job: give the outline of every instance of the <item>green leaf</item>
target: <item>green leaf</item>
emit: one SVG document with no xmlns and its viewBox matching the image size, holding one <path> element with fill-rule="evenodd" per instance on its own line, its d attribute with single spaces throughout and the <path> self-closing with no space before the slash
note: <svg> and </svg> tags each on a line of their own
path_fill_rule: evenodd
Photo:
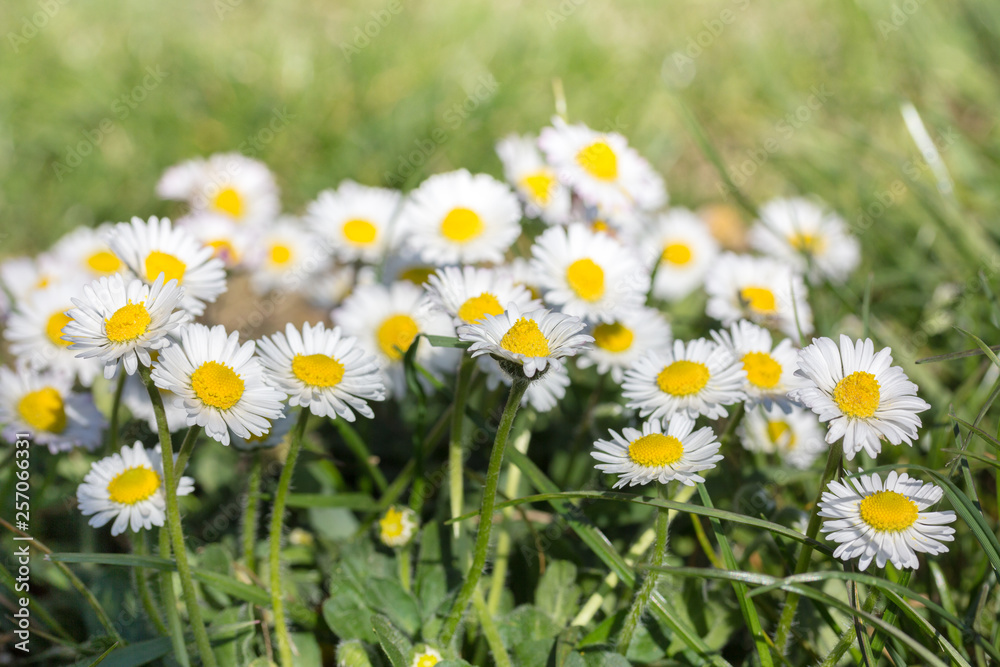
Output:
<svg viewBox="0 0 1000 667">
<path fill-rule="evenodd" d="M 576 582 L 577 576 L 577 568 L 572 562 L 557 560 L 548 564 L 545 573 L 541 578 L 535 593 L 535 603 L 538 608 L 549 614 L 558 626 L 564 627 L 578 610 L 581 591 Z"/>
<path fill-rule="evenodd" d="M 518 644 L 532 640 L 555 638 L 563 627 L 554 622 L 548 614 L 535 606 L 525 604 L 514 609 L 499 622 L 499 629 L 505 645 L 516 647 Z"/>
<path fill-rule="evenodd" d="M 377 639 L 371 621 L 372 611 L 367 605 L 361 595 L 351 587 L 343 586 L 322 604 L 322 614 L 325 621 L 332 631 L 342 639 L 359 639 L 369 643 L 376 643 Z"/>
<path fill-rule="evenodd" d="M 970 423 L 952 414 L 947 415 L 955 421 L 981 437 L 985 442 L 999 451 L 1000 451 L 1000 440 L 998 440 L 977 426 Z"/>
<path fill-rule="evenodd" d="M 365 594 L 365 599 L 369 607 L 376 612 L 380 612 L 385 615 L 397 626 L 410 636 L 414 636 L 420 627 L 421 619 L 417 603 L 413 596 L 404 590 L 399 580 L 386 578 L 373 578 L 366 581 Z"/>
<path fill-rule="evenodd" d="M 421 334 L 429 343 L 432 347 L 447 348 L 457 348 L 466 349 L 471 346 L 471 342 L 463 341 L 455 337 L 425 334 Z"/>
<path fill-rule="evenodd" d="M 370 618 L 378 641 L 393 667 L 409 667 L 413 648 L 410 642 L 391 622 L 385 615 L 377 614 Z"/>
</svg>

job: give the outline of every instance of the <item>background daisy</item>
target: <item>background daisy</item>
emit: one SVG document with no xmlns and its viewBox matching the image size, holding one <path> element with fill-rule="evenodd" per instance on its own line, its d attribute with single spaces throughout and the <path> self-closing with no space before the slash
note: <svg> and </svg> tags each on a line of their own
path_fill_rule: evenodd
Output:
<svg viewBox="0 0 1000 667">
<path fill-rule="evenodd" d="M 594 339 L 594 344 L 583 352 L 577 359 L 577 365 L 581 368 L 595 366 L 598 374 L 610 373 L 613 382 L 620 385 L 624 379 L 625 371 L 634 364 L 648 351 L 668 349 L 672 343 L 671 327 L 661 312 L 650 308 L 621 309 L 613 322 L 600 322 L 592 326 L 588 332 Z"/>
<path fill-rule="evenodd" d="M 653 274 L 652 296 L 668 301 L 678 301 L 703 285 L 706 276 L 719 253 L 719 246 L 702 219 L 688 209 L 673 208 L 657 217 L 653 223 L 638 230 L 631 237 L 634 244 L 645 251 Z"/>
<path fill-rule="evenodd" d="M 527 288 L 516 284 L 507 271 L 466 266 L 462 267 L 446 267 L 437 271 L 427 279 L 426 289 L 429 305 L 445 313 L 452 318 L 456 326 L 480 321 L 487 315 L 498 315 L 504 311 L 506 304 L 514 303 L 523 311 L 537 309 L 541 304 L 533 299 Z"/>
<path fill-rule="evenodd" d="M 323 272 L 330 264 L 329 247 L 297 218 L 285 216 L 255 236 L 247 253 L 245 264 L 251 273 L 250 280 L 252 288 L 259 294 L 266 294 L 271 291 L 296 291 L 318 274 Z"/>
<path fill-rule="evenodd" d="M 514 187 L 524 203 L 526 214 L 530 217 L 539 217 L 549 224 L 565 224 L 570 220 L 571 194 L 568 188 L 558 180 L 556 173 L 543 159 L 537 145 L 537 140 L 532 137 L 513 134 L 506 137 L 497 143 L 496 151 L 503 165 L 505 179 Z"/>
<path fill-rule="evenodd" d="M 820 455 L 828 451 L 828 445 L 823 438 L 825 434 L 815 414 L 798 406 L 793 405 L 787 413 L 776 406 L 769 408 L 759 406 L 747 410 L 738 432 L 744 448 L 750 451 L 771 454 L 777 453 L 783 462 L 797 469 L 808 469 Z"/>
<path fill-rule="evenodd" d="M 16 442 L 18 433 L 30 433 L 34 444 L 46 445 L 52 453 L 70 450 L 78 445 L 92 451 L 102 444 L 107 421 L 95 406 L 91 392 L 72 392 L 72 377 L 54 372 L 34 372 L 22 368 L 15 372 L 6 367 L 0 367 L 0 423 L 3 427 L 3 438 L 10 443 Z"/>
<path fill-rule="evenodd" d="M 746 320 L 739 320 L 728 330 L 710 332 L 713 338 L 739 361 L 747 375 L 744 389 L 748 398 L 748 408 L 760 403 L 766 408 L 776 405 L 785 412 L 791 411 L 791 402 L 787 395 L 788 391 L 799 384 L 794 374 L 797 367 L 797 351 L 793 348 L 791 340 L 785 339 L 774 345 L 769 331 Z"/>
<path fill-rule="evenodd" d="M 402 195 L 396 190 L 364 186 L 347 179 L 341 183 L 336 190 L 329 189 L 320 192 L 316 199 L 308 205 L 305 219 L 315 233 L 328 241 L 337 259 L 344 262 L 362 261 L 371 264 L 379 263 L 395 244 L 394 240 L 398 234 L 394 228 L 395 219 L 399 215 L 402 203 Z"/>
</svg>

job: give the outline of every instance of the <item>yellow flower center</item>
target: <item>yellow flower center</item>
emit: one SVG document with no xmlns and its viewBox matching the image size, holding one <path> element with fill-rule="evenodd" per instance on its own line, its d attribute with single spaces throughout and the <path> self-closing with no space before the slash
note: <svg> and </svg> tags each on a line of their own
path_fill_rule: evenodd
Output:
<svg viewBox="0 0 1000 667">
<path fill-rule="evenodd" d="M 458 317 L 467 323 L 473 323 L 484 319 L 486 315 L 500 315 L 504 310 L 495 295 L 485 292 L 465 301 L 458 311 Z"/>
<path fill-rule="evenodd" d="M 17 409 L 22 419 L 36 430 L 54 433 L 62 433 L 68 424 L 63 400 L 61 395 L 55 388 L 46 387 L 26 394 L 18 402 Z"/>
<path fill-rule="evenodd" d="M 774 313 L 776 310 L 776 301 L 774 293 L 769 289 L 761 287 L 746 287 L 741 289 L 739 295 L 741 300 L 752 310 L 761 313 Z"/>
<path fill-rule="evenodd" d="M 405 280 L 419 286 L 424 285 L 428 279 L 435 271 L 434 267 L 418 266 L 414 266 L 402 272 L 399 276 L 399 280 Z"/>
<path fill-rule="evenodd" d="M 461 206 L 450 211 L 441 223 L 441 233 L 446 239 L 459 243 L 465 243 L 481 235 L 484 229 L 484 224 L 480 216 L 474 211 Z"/>
<path fill-rule="evenodd" d="M 345 238 L 352 243 L 360 245 L 368 245 L 375 241 L 377 234 L 377 230 L 376 226 L 367 220 L 359 219 L 351 219 L 343 224 L 342 229 Z"/>
<path fill-rule="evenodd" d="M 416 662 L 416 667 L 435 667 L 441 660 L 434 655 L 425 653 L 419 656 Z"/>
<path fill-rule="evenodd" d="M 522 317 L 505 333 L 500 342 L 500 346 L 510 352 L 530 357 L 542 357 L 550 355 L 550 349 L 547 340 L 534 320 Z"/>
<path fill-rule="evenodd" d="M 611 181 L 616 179 L 618 174 L 617 161 L 617 156 L 605 141 L 599 140 L 580 150 L 576 157 L 577 163 L 592 176 L 600 180 Z"/>
<path fill-rule="evenodd" d="M 710 378 L 709 370 L 703 363 L 684 360 L 678 360 L 665 367 L 658 375 L 656 381 L 661 391 L 674 396 L 685 396 L 697 393 L 705 387 Z"/>
<path fill-rule="evenodd" d="M 661 260 L 664 263 L 673 264 L 679 266 L 687 265 L 692 259 L 692 252 L 689 246 L 683 243 L 671 243 L 666 245 L 662 253 Z"/>
<path fill-rule="evenodd" d="M 308 355 L 296 354 L 292 361 L 292 371 L 296 378 L 308 385 L 315 387 L 333 387 L 340 383 L 345 373 L 345 367 L 339 360 L 324 354 L 314 354 Z"/>
<path fill-rule="evenodd" d="M 402 511 L 398 510 L 394 507 L 390 507 L 384 516 L 379 520 L 381 532 L 383 539 L 399 538 L 405 532 L 405 526 L 403 520 L 404 515 Z"/>
<path fill-rule="evenodd" d="M 769 389 L 775 387 L 779 382 L 782 372 L 782 367 L 770 354 L 763 352 L 750 352 L 743 356 L 742 361 L 749 382 L 756 387 L 763 389 Z"/>
<path fill-rule="evenodd" d="M 175 256 L 159 251 L 152 251 L 145 260 L 146 280 L 151 283 L 155 281 L 160 274 L 164 274 L 164 283 L 175 278 L 181 285 L 186 269 L 186 265 Z"/>
<path fill-rule="evenodd" d="M 110 500 L 120 504 L 131 505 L 149 498 L 160 488 L 161 482 L 159 474 L 147 467 L 133 467 L 124 471 L 113 478 L 107 487 Z"/>
<path fill-rule="evenodd" d="M 130 301 L 126 306 L 121 307 L 109 318 L 105 320 L 105 331 L 109 340 L 116 343 L 122 343 L 135 340 L 146 332 L 151 322 L 151 317 L 143 303 L 132 304 Z"/>
<path fill-rule="evenodd" d="M 913 501 L 901 494 L 893 491 L 882 490 L 865 497 L 860 503 L 859 509 L 862 520 L 877 531 L 888 532 L 896 532 L 901 531 L 913 525 L 918 517 L 918 507 Z"/>
<path fill-rule="evenodd" d="M 388 317 L 379 327 L 377 333 L 378 342 L 382 352 L 392 360 L 396 361 L 400 360 L 405 352 L 411 345 L 419 332 L 419 328 L 415 320 L 408 315 L 398 314 Z"/>
<path fill-rule="evenodd" d="M 601 219 L 597 219 L 592 221 L 590 227 L 592 231 L 597 232 L 610 233 L 611 229 L 609 223 Z"/>
<path fill-rule="evenodd" d="M 196 395 L 204 404 L 222 410 L 226 410 L 234 406 L 243 395 L 245 387 L 244 381 L 228 366 L 214 361 L 210 361 L 203 364 L 193 372 L 191 377 L 192 387 Z"/>
<path fill-rule="evenodd" d="M 777 445 L 786 434 L 791 430 L 789 424 L 783 421 L 769 421 L 767 425 L 767 432 L 771 442 Z M 785 446 L 789 450 L 795 447 L 796 439 L 792 432 Z"/>
<path fill-rule="evenodd" d="M 61 347 L 66 347 L 70 345 L 70 342 L 62 339 L 62 329 L 73 319 L 62 312 L 55 312 L 49 318 L 45 328 L 48 339 L 55 345 Z"/>
<path fill-rule="evenodd" d="M 89 268 L 96 273 L 103 274 L 109 274 L 117 272 L 121 266 L 121 261 L 112 253 L 108 251 L 99 251 L 92 254 L 86 259 L 86 263 Z"/>
<path fill-rule="evenodd" d="M 293 256 L 292 249 L 287 245 L 280 243 L 274 243 L 270 245 L 269 254 L 270 262 L 275 265 L 280 266 L 284 265 L 290 262 Z"/>
<path fill-rule="evenodd" d="M 528 175 L 521 179 L 521 186 L 530 193 L 532 199 L 545 206 L 550 200 L 550 193 L 555 183 L 555 177 L 549 170 L 543 170 Z"/>
<path fill-rule="evenodd" d="M 213 200 L 213 207 L 217 210 L 225 213 L 235 218 L 241 218 L 244 206 L 242 198 L 238 192 L 231 187 L 227 187 L 220 190 Z"/>
<path fill-rule="evenodd" d="M 584 258 L 573 262 L 567 269 L 566 277 L 570 286 L 580 298 L 592 302 L 600 299 L 604 292 L 604 270 L 589 258 Z"/>
<path fill-rule="evenodd" d="M 833 396 L 835 402 L 842 412 L 849 417 L 853 418 L 864 419 L 872 417 L 878 408 L 880 401 L 880 387 L 873 374 L 859 371 L 847 376 L 837 383 L 834 389 Z"/>
<path fill-rule="evenodd" d="M 791 246 L 797 250 L 807 252 L 811 254 L 815 254 L 821 251 L 823 246 L 824 241 L 823 237 L 806 233 L 794 233 L 788 236 L 788 241 Z"/>
<path fill-rule="evenodd" d="M 652 433 L 641 437 L 629 444 L 628 455 L 631 461 L 643 467 L 660 467 L 674 464 L 682 458 L 684 451 L 681 441 L 675 437 L 656 433 Z"/>
<path fill-rule="evenodd" d="M 238 261 L 238 254 L 232 243 L 226 238 L 212 240 L 205 243 L 213 249 L 213 257 L 221 259 L 224 261 L 233 262 Z"/>
<path fill-rule="evenodd" d="M 630 348 L 634 339 L 634 335 L 632 331 L 619 322 L 612 323 L 601 323 L 596 326 L 593 331 L 593 336 L 597 347 L 613 352 L 622 352 Z"/>
</svg>

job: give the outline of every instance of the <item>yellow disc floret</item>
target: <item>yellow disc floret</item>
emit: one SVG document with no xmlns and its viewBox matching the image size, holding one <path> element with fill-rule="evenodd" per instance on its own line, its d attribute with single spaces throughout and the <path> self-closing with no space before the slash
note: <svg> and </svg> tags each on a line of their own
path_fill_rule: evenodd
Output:
<svg viewBox="0 0 1000 667">
<path fill-rule="evenodd" d="M 62 329 L 73 319 L 61 311 L 52 314 L 49 318 L 46 325 L 46 335 L 53 344 L 60 347 L 67 347 L 72 343 L 62 339 Z"/>
<path fill-rule="evenodd" d="M 173 255 L 159 251 L 152 251 L 146 258 L 145 262 L 146 280 L 151 283 L 154 282 L 161 273 L 164 274 L 164 282 L 175 279 L 182 284 L 186 269 L 186 264 Z"/>
<path fill-rule="evenodd" d="M 218 409 L 225 410 L 232 408 L 242 397 L 245 387 L 244 381 L 228 366 L 214 361 L 210 361 L 201 365 L 191 376 L 192 388 L 198 398 L 205 404 Z"/>
<path fill-rule="evenodd" d="M 882 490 L 866 497 L 859 503 L 859 509 L 862 520 L 876 530 L 886 532 L 898 532 L 910 527 L 915 523 L 918 517 L 918 507 L 914 502 L 905 496 L 894 491 Z"/>
<path fill-rule="evenodd" d="M 761 287 L 746 287 L 741 289 L 739 295 L 742 302 L 746 303 L 749 308 L 757 313 L 768 314 L 776 312 L 776 299 L 774 293 L 769 289 Z"/>
<path fill-rule="evenodd" d="M 619 353 L 629 349 L 633 343 L 634 335 L 631 330 L 618 321 L 613 323 L 601 323 L 596 326 L 593 331 L 593 336 L 595 340 L 595 345 L 600 348 L 612 352 Z"/>
<path fill-rule="evenodd" d="M 342 381 L 345 371 L 345 367 L 339 360 L 324 354 L 314 354 L 308 355 L 296 354 L 292 360 L 291 368 L 294 376 L 309 386 L 326 388 L 335 386 Z"/>
<path fill-rule="evenodd" d="M 613 181 L 618 177 L 617 157 L 613 150 L 605 141 L 599 140 L 589 145 L 578 152 L 576 156 L 577 163 L 588 173 L 595 178 L 606 181 Z"/>
<path fill-rule="evenodd" d="M 372 223 L 363 219 L 351 219 L 343 224 L 342 229 L 345 238 L 352 243 L 359 245 L 368 245 L 375 241 L 377 234 L 377 227 Z"/>
<path fill-rule="evenodd" d="M 107 486 L 107 490 L 110 500 L 116 503 L 130 505 L 148 499 L 160 488 L 161 480 L 159 474 L 149 468 L 140 466 L 127 469 L 115 476 Z"/>
<path fill-rule="evenodd" d="M 684 451 L 681 441 L 676 437 L 657 433 L 653 433 L 641 437 L 630 443 L 628 451 L 629 459 L 638 465 L 645 467 L 658 467 L 671 465 L 677 462 L 682 458 Z"/>
<path fill-rule="evenodd" d="M 574 261 L 567 269 L 566 276 L 568 284 L 579 298 L 592 302 L 598 300 L 603 296 L 605 289 L 604 272 L 602 268 L 592 260 L 587 258 Z"/>
<path fill-rule="evenodd" d="M 61 433 L 66 429 L 67 421 L 64 402 L 60 393 L 54 387 L 47 387 L 27 393 L 18 401 L 17 408 L 18 412 L 22 419 L 36 430 L 54 433 Z"/>
<path fill-rule="evenodd" d="M 484 319 L 486 315 L 500 315 L 504 310 L 496 296 L 488 292 L 485 292 L 477 296 L 470 298 L 464 302 L 458 311 L 458 317 L 467 323 L 474 323 Z"/>
<path fill-rule="evenodd" d="M 122 343 L 134 341 L 147 332 L 151 321 L 151 316 L 143 303 L 130 303 L 120 308 L 109 318 L 105 320 L 105 333 L 109 340 L 116 343 Z"/>
<path fill-rule="evenodd" d="M 550 349 L 546 338 L 534 320 L 520 317 L 501 339 L 500 346 L 510 352 L 530 357 L 544 357 L 550 355 Z"/>
<path fill-rule="evenodd" d="M 782 373 L 782 367 L 771 355 L 765 352 L 750 352 L 743 356 L 742 361 L 749 383 L 754 386 L 761 389 L 772 389 L 778 384 Z"/>
<path fill-rule="evenodd" d="M 684 360 L 678 360 L 665 367 L 658 375 L 656 381 L 661 391 L 674 396 L 685 396 L 694 394 L 702 390 L 707 384 L 710 378 L 710 374 L 706 365 L 700 362 Z"/>
<path fill-rule="evenodd" d="M 385 319 L 378 329 L 377 334 L 378 343 L 382 352 L 392 360 L 397 361 L 402 359 L 403 353 L 408 350 L 419 332 L 419 328 L 415 320 L 407 314 L 396 314 Z"/>
<path fill-rule="evenodd" d="M 859 419 L 866 419 L 872 417 L 879 408 L 880 400 L 880 387 L 873 374 L 861 371 L 857 371 L 847 376 L 838 382 L 833 391 L 833 398 L 839 409 L 848 417 Z"/>
<path fill-rule="evenodd" d="M 481 235 L 484 229 L 484 224 L 479 214 L 469 208 L 459 207 L 450 211 L 442 221 L 440 230 L 443 236 L 452 242 L 465 243 Z"/>
</svg>

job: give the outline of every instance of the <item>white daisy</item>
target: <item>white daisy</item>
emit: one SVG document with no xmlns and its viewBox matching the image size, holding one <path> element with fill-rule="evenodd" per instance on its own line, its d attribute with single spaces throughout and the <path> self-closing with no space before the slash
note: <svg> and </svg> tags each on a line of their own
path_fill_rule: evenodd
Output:
<svg viewBox="0 0 1000 667">
<path fill-rule="evenodd" d="M 547 303 L 560 307 L 563 312 L 592 321 L 612 322 L 621 311 L 643 306 L 649 287 L 649 273 L 633 252 L 605 233 L 594 232 L 579 224 L 574 224 L 567 227 L 552 227 L 538 237 L 532 247 L 533 265 L 545 290 L 543 298 Z"/>
<path fill-rule="evenodd" d="M 76 267 L 66 264 L 62 258 L 52 253 L 42 253 L 35 257 L 13 257 L 0 262 L 0 282 L 16 303 L 28 298 L 36 292 L 60 285 L 69 286 L 77 286 L 86 279 L 86 274 Z"/>
<path fill-rule="evenodd" d="M 109 234 L 109 244 L 113 251 L 139 279 L 150 285 L 163 273 L 165 281 L 175 279 L 184 289 L 182 307 L 196 317 L 203 314 L 206 303 L 214 302 L 226 289 L 225 271 L 222 261 L 213 257 L 213 249 L 200 243 L 187 231 L 173 227 L 169 219 L 154 217 L 146 221 L 134 216 L 130 223 L 118 223 Z"/>
<path fill-rule="evenodd" d="M 701 414 L 713 419 L 727 416 L 726 406 L 745 400 L 744 386 L 746 375 L 741 363 L 726 349 L 707 339 L 687 341 L 674 340 L 672 348 L 645 353 L 626 373 L 623 385 L 623 397 L 628 400 L 628 407 L 639 409 L 642 417 L 671 419 L 675 414 L 685 414 L 693 418 Z"/>
<path fill-rule="evenodd" d="M 407 507 L 401 506 L 391 506 L 379 520 L 379 538 L 385 545 L 393 547 L 402 547 L 409 543 L 415 535 L 418 527 L 418 519 L 415 511 Z"/>
<path fill-rule="evenodd" d="M 163 480 L 161 451 L 158 445 L 152 452 L 152 456 L 147 453 L 141 442 L 136 441 L 132 448 L 125 444 L 120 452 L 94 462 L 77 491 L 78 506 L 83 516 L 90 516 L 89 525 L 96 528 L 101 527 L 114 520 L 111 531 L 114 537 L 130 529 L 134 532 L 164 525 L 166 513 L 166 498 Z M 194 489 L 194 479 L 181 476 L 177 486 L 177 496 L 189 495 Z"/>
<path fill-rule="evenodd" d="M 184 291 L 173 278 L 165 284 L 162 273 L 150 286 L 137 279 L 125 279 L 120 273 L 109 277 L 101 278 L 83 288 L 83 297 L 71 299 L 77 307 L 67 311 L 70 320 L 63 329 L 64 339 L 70 342 L 69 349 L 82 358 L 98 358 L 104 365 L 104 377 L 112 379 L 121 361 L 127 374 L 134 374 L 139 363 L 145 366 L 151 366 L 150 351 L 161 349 L 171 343 L 167 335 L 191 317 L 185 310 L 175 310 L 181 302 Z"/>
<path fill-rule="evenodd" d="M 211 248 L 213 252 L 212 257 L 220 260 L 227 269 L 238 268 L 242 263 L 249 247 L 254 238 L 254 233 L 247 227 L 236 223 L 229 217 L 208 212 L 201 212 L 182 217 L 176 221 L 176 226 L 188 232 L 200 243 Z"/>
<path fill-rule="evenodd" d="M 831 338 L 813 339 L 813 344 L 799 351 L 797 376 L 806 380 L 808 385 L 791 391 L 789 396 L 814 411 L 822 422 L 829 422 L 826 441 L 832 444 L 844 437 L 844 454 L 849 461 L 863 448 L 873 458 L 880 452 L 883 439 L 895 445 L 912 443 L 922 422 L 916 414 L 930 408 L 929 404 L 916 396 L 917 388 L 899 366 L 892 366 L 891 348 L 884 348 L 875 354 L 873 342 L 869 339 L 852 342 L 846 335 L 841 335 L 839 349 Z"/>
<path fill-rule="evenodd" d="M 638 237 L 633 237 L 636 247 L 643 248 L 654 273 L 652 291 L 654 297 L 668 301 L 680 300 L 703 285 L 706 276 L 719 252 L 719 246 L 703 220 L 689 209 L 673 208 L 669 212 L 660 215 L 652 225 L 642 230 Z"/>
<path fill-rule="evenodd" d="M 562 181 L 568 185 L 586 202 L 612 212 L 629 209 L 654 210 L 664 205 L 667 198 L 663 180 L 639 154 L 629 146 L 626 139 L 618 133 L 599 133 L 582 124 L 570 125 L 555 116 L 552 127 L 543 128 L 539 138 L 539 145 Z"/>
<path fill-rule="evenodd" d="M 168 169 L 157 184 L 157 194 L 164 199 L 187 201 L 194 212 L 209 212 L 228 217 L 237 222 L 248 224 L 265 224 L 277 217 L 280 207 L 277 187 L 272 174 L 264 164 L 238 153 L 214 154 L 207 159 L 190 160 Z"/>
<path fill-rule="evenodd" d="M 429 646 L 425 645 L 423 649 L 416 650 L 412 661 L 410 667 L 433 667 L 442 661 L 442 656 L 439 651 Z"/>
<path fill-rule="evenodd" d="M 4 425 L 2 436 L 8 442 L 14 443 L 17 433 L 31 432 L 33 444 L 47 445 L 51 453 L 70 450 L 78 445 L 92 451 L 102 444 L 106 420 L 96 408 L 91 393 L 71 392 L 72 380 L 70 376 L 53 372 L 35 372 L 22 368 L 15 371 L 0 366 L 0 425 Z"/>
<path fill-rule="evenodd" d="M 270 428 L 261 435 L 252 435 L 246 439 L 231 433 L 231 444 L 238 449 L 244 451 L 251 451 L 259 449 L 270 449 L 283 443 L 291 429 L 294 420 L 288 418 L 287 408 L 278 419 L 270 420 Z"/>
<path fill-rule="evenodd" d="M 419 286 L 401 280 L 389 286 L 377 285 L 359 286 L 331 316 L 333 322 L 341 328 L 344 334 L 357 338 L 361 348 L 375 353 L 380 365 L 383 382 L 395 397 L 402 397 L 406 390 L 403 356 L 420 333 L 433 335 L 454 336 L 454 329 L 447 315 L 424 306 L 424 292 Z M 459 350 L 432 347 L 427 341 L 420 339 L 415 354 L 415 361 L 429 371 L 450 371 L 456 368 Z"/>
<path fill-rule="evenodd" d="M 69 348 L 70 342 L 63 338 L 63 327 L 72 320 L 65 312 L 72 308 L 72 297 L 78 294 L 78 286 L 59 284 L 52 287 L 36 291 L 19 301 L 7 321 L 4 335 L 10 344 L 10 352 L 17 358 L 18 362 L 35 371 L 51 369 L 59 373 L 69 374 L 79 380 L 83 386 L 90 387 L 94 379 L 103 369 L 99 359 L 80 359 Z"/>
<path fill-rule="evenodd" d="M 568 188 L 559 181 L 554 170 L 546 164 L 538 149 L 536 139 L 529 136 L 510 135 L 497 143 L 496 150 L 503 165 L 505 178 L 516 190 L 524 203 L 526 214 L 530 217 L 539 217 L 549 224 L 566 224 L 570 218 L 571 194 Z"/>
<path fill-rule="evenodd" d="M 671 327 L 661 312 L 650 308 L 643 307 L 634 309 L 622 310 L 613 322 L 600 322 L 593 326 L 589 332 L 594 338 L 594 345 L 577 358 L 577 364 L 581 369 L 596 365 L 598 373 L 603 375 L 609 373 L 614 383 L 619 385 L 623 382 L 625 371 L 648 351 L 668 349 L 672 343 Z"/>
<path fill-rule="evenodd" d="M 264 366 L 270 373 L 270 382 L 289 395 L 289 405 L 308 408 L 316 416 L 334 418 L 338 416 L 353 422 L 356 412 L 368 418 L 375 416 L 367 402 L 385 400 L 385 387 L 381 379 L 377 360 L 357 344 L 357 339 L 343 336 L 340 328 L 327 329 L 322 322 L 312 326 L 304 323 L 301 332 L 289 322 L 283 334 L 279 332 L 258 342 L 258 351 Z"/>
<path fill-rule="evenodd" d="M 261 435 L 270 428 L 270 420 L 280 418 L 285 394 L 266 384 L 264 367 L 254 355 L 255 345 L 252 340 L 239 346 L 238 331 L 228 335 L 222 324 L 210 328 L 200 324 L 186 324 L 180 328 L 181 343 L 163 349 L 152 370 L 152 379 L 157 387 L 175 393 L 175 404 L 183 404 L 188 414 L 188 425 L 201 425 L 209 436 L 228 446 L 230 439 L 229 430 L 244 438 L 254 435 Z"/>
<path fill-rule="evenodd" d="M 699 473 L 713 468 L 724 457 L 719 454 L 720 444 L 711 428 L 704 427 L 693 433 L 696 421 L 678 413 L 664 426 L 657 418 L 644 422 L 641 430 L 625 427 L 621 434 L 609 429 L 612 440 L 599 440 L 594 443 L 596 450 L 591 453 L 592 457 L 601 462 L 595 466 L 599 471 L 620 476 L 612 488 L 647 484 L 654 481 L 664 484 L 675 480 L 687 486 L 706 481 Z"/>
<path fill-rule="evenodd" d="M 542 310 L 538 310 L 522 313 L 516 304 L 510 303 L 501 315 L 486 315 L 485 319 L 477 323 L 459 326 L 457 331 L 459 339 L 472 343 L 469 351 L 473 357 L 488 354 L 497 359 L 505 373 L 512 376 L 530 379 L 540 377 L 547 369 L 550 361 L 578 354 L 594 341 L 591 336 L 578 333 L 586 326 L 581 319 L 569 315 Z"/>
<path fill-rule="evenodd" d="M 429 277 L 426 288 L 429 306 L 436 308 L 452 318 L 456 326 L 480 321 L 487 315 L 498 315 L 502 313 L 506 304 L 514 303 L 523 311 L 537 309 L 542 304 L 532 299 L 531 294 L 525 287 L 515 284 L 512 277 L 506 271 L 465 266 L 463 267 L 445 267 Z"/>
<path fill-rule="evenodd" d="M 771 454 L 776 452 L 786 464 L 798 469 L 808 469 L 819 456 L 828 450 L 828 446 L 824 439 L 823 430 L 815 414 L 809 411 L 793 405 L 787 414 L 775 405 L 770 408 L 758 407 L 747 411 L 739 430 L 740 439 L 746 450 Z"/>
<path fill-rule="evenodd" d="M 158 429 L 154 408 L 147 389 L 138 374 L 126 378 L 122 393 L 122 403 L 135 419 L 145 421 L 152 432 L 157 433 Z M 182 404 L 175 403 L 176 396 L 171 392 L 156 388 L 162 399 L 169 431 L 175 433 L 187 427 L 187 411 Z M 153 353 L 155 362 L 157 353 Z"/>
<path fill-rule="evenodd" d="M 370 264 L 378 264 L 395 244 L 396 233 L 393 224 L 402 204 L 401 194 L 396 190 L 364 186 L 347 179 L 335 190 L 330 189 L 320 192 L 316 200 L 308 204 L 305 219 L 314 232 L 329 242 L 337 259 L 343 262 L 361 261 Z"/>
<path fill-rule="evenodd" d="M 464 169 L 432 176 L 423 182 L 411 195 L 401 214 L 401 225 L 407 244 L 424 261 L 437 266 L 464 263 L 501 263 L 507 250 L 519 236 L 521 211 L 517 198 L 507 185 L 485 174 L 471 174 Z"/>
<path fill-rule="evenodd" d="M 92 280 L 122 271 L 126 268 L 120 259 L 112 252 L 107 240 L 107 236 L 112 227 L 111 223 L 105 223 L 96 228 L 80 226 L 61 237 L 52 247 L 51 252 L 66 266 L 73 267 Z"/>
<path fill-rule="evenodd" d="M 245 261 L 246 268 L 251 271 L 251 286 L 259 294 L 265 294 L 271 291 L 298 291 L 314 277 L 325 270 L 330 265 L 330 255 L 328 246 L 297 219 L 286 216 L 266 228 L 253 240 Z"/>
<path fill-rule="evenodd" d="M 807 300 L 806 288 L 801 276 L 787 263 L 772 259 L 724 253 L 711 268 L 706 279 L 705 288 L 709 298 L 706 307 L 706 314 L 728 326 L 740 319 L 749 319 L 758 324 L 778 329 L 790 337 L 798 338 L 800 327 L 803 335 L 807 335 L 813 331 L 812 312 Z"/>
<path fill-rule="evenodd" d="M 752 247 L 764 253 L 788 262 L 804 274 L 808 269 L 811 279 L 818 280 L 824 276 L 837 283 L 843 283 L 860 262 L 860 243 L 850 234 L 846 223 L 842 217 L 826 209 L 825 205 L 803 198 L 773 199 L 760 208 L 760 219 L 749 231 L 749 240 Z"/>
<path fill-rule="evenodd" d="M 774 345 L 769 331 L 746 320 L 739 320 L 729 330 L 711 331 L 712 337 L 741 363 L 747 375 L 744 389 L 748 398 L 748 408 L 762 403 L 766 409 L 775 405 L 785 412 L 790 412 L 792 405 L 786 393 L 800 384 L 794 376 L 797 360 L 797 352 L 790 339 L 785 339 Z"/>
<path fill-rule="evenodd" d="M 822 495 L 819 516 L 826 518 L 821 528 L 830 540 L 839 543 L 833 555 L 845 561 L 859 558 L 858 569 L 865 571 L 873 560 L 880 569 L 889 561 L 897 568 L 917 569 L 919 562 L 916 552 L 939 554 L 949 550 L 942 542 L 953 542 L 955 529 L 947 525 L 957 520 L 954 511 L 926 512 L 927 508 L 939 502 L 943 496 L 942 489 L 931 483 L 926 483 L 892 471 L 883 484 L 878 474 L 851 477 L 849 483 L 832 480 Z"/>
</svg>

